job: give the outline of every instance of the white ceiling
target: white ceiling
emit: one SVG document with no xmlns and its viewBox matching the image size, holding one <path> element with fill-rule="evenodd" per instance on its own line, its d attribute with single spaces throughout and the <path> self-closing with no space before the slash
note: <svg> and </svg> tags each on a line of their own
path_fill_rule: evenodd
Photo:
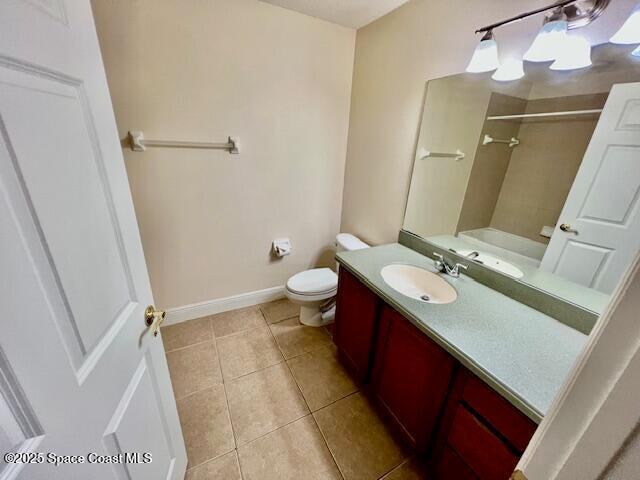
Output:
<svg viewBox="0 0 640 480">
<path fill-rule="evenodd" d="M 359 28 L 366 25 L 390 12 L 408 1 L 409 0 L 261 0 L 265 2 L 319 18 L 351 28 Z"/>
</svg>

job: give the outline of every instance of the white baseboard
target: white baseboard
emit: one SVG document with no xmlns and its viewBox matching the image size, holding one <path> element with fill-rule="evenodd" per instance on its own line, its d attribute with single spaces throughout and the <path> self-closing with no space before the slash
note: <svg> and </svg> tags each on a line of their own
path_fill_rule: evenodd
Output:
<svg viewBox="0 0 640 480">
<path fill-rule="evenodd" d="M 180 323 L 189 320 L 236 309 L 255 305 L 284 298 L 284 286 L 278 286 L 257 291 L 245 293 L 224 298 L 201 302 L 168 309 L 164 325 L 170 325 Z"/>
</svg>

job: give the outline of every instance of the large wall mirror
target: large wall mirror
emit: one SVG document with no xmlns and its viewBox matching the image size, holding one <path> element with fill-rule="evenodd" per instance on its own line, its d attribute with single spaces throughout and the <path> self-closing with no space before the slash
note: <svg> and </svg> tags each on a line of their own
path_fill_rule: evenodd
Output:
<svg viewBox="0 0 640 480">
<path fill-rule="evenodd" d="M 612 292 L 640 247 L 640 60 L 617 46 L 603 45 L 593 49 L 593 67 L 569 72 L 551 71 L 546 64 L 528 64 L 525 77 L 518 81 L 503 83 L 492 80 L 489 74 L 461 74 L 429 81 L 404 222 L 404 230 L 519 282 L 524 282 L 598 313 L 604 309 Z"/>
</svg>

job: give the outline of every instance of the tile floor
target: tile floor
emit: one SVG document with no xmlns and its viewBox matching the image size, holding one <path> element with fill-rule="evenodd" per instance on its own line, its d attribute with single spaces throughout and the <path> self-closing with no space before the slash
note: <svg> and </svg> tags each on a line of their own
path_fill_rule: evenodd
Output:
<svg viewBox="0 0 640 480">
<path fill-rule="evenodd" d="M 194 320 L 162 328 L 162 334 L 189 460 L 186 480 L 240 479 L 249 480 L 291 479 L 402 480 L 425 478 L 422 469 L 394 439 L 337 360 L 335 348 L 327 329 L 305 327 L 298 322 L 298 309 L 286 299 Z"/>
</svg>

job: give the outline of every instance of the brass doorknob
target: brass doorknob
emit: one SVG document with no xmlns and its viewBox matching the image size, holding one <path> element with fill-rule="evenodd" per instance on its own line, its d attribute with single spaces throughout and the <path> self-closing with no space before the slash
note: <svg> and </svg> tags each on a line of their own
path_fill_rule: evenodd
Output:
<svg viewBox="0 0 640 480">
<path fill-rule="evenodd" d="M 166 316 L 166 312 L 162 310 L 156 310 L 153 305 L 149 305 L 145 310 L 144 315 L 145 325 L 150 328 L 153 333 L 154 337 L 158 335 L 160 327 Z"/>
<path fill-rule="evenodd" d="M 571 233 L 578 233 L 577 230 L 573 229 L 572 229 L 570 224 L 562 223 L 559 228 L 564 232 Z"/>
</svg>

